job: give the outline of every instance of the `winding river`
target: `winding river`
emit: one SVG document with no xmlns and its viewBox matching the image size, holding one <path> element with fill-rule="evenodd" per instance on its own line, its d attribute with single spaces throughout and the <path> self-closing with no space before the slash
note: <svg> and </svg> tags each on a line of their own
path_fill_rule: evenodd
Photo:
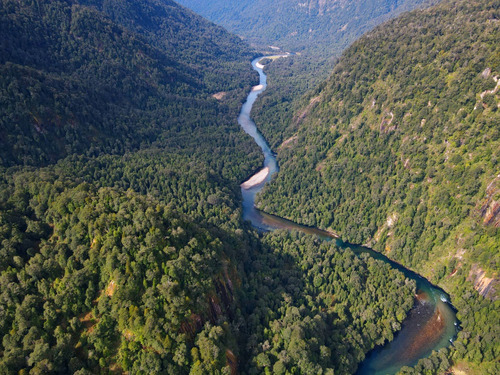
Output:
<svg viewBox="0 0 500 375">
<path fill-rule="evenodd" d="M 252 62 L 253 68 L 259 73 L 260 83 L 252 89 L 241 109 L 238 121 L 246 133 L 253 137 L 262 150 L 265 158 L 263 168 L 242 185 L 243 207 L 243 218 L 250 221 L 254 227 L 262 231 L 269 231 L 277 229 L 297 230 L 302 232 L 319 236 L 321 239 L 329 241 L 334 240 L 340 248 L 350 248 L 358 255 L 366 253 L 375 258 L 383 261 L 404 273 L 406 277 L 416 281 L 417 293 L 414 306 L 403 323 L 401 329 L 395 336 L 393 341 L 371 351 L 360 365 L 357 374 L 394 374 L 404 366 L 414 366 L 419 359 L 427 357 L 434 351 L 449 346 L 456 336 L 459 327 L 453 306 L 448 302 L 449 298 L 445 292 L 433 285 L 424 278 L 375 251 L 365 247 L 344 243 L 333 234 L 323 230 L 303 226 L 273 215 L 266 214 L 256 209 L 254 204 L 256 195 L 278 170 L 278 165 L 274 154 L 250 117 L 251 109 L 257 98 L 267 87 L 267 78 L 259 61 L 264 57 L 259 57 Z M 275 57 L 285 57 L 289 55 L 276 55 Z"/>
</svg>

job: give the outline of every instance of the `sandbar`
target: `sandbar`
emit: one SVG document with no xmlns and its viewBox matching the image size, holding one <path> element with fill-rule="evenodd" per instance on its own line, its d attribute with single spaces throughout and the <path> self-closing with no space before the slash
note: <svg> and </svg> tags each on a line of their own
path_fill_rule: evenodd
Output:
<svg viewBox="0 0 500 375">
<path fill-rule="evenodd" d="M 263 89 L 263 85 L 259 84 L 261 85 L 254 86 L 252 89 L 252 91 L 257 91 Z"/>
<path fill-rule="evenodd" d="M 240 186 L 244 189 L 249 189 L 265 181 L 270 172 L 269 167 L 265 167 L 258 172 L 252 176 L 246 181 L 241 184 Z"/>
</svg>

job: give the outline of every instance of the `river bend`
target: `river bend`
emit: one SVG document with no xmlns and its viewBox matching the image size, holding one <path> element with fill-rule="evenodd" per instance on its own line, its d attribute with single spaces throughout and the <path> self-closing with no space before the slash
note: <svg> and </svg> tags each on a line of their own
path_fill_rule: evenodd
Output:
<svg viewBox="0 0 500 375">
<path fill-rule="evenodd" d="M 395 374 L 404 366 L 415 366 L 419 359 L 427 357 L 434 351 L 449 346 L 456 336 L 458 329 L 458 321 L 453 307 L 449 302 L 449 298 L 445 292 L 433 285 L 424 278 L 375 251 L 365 247 L 344 243 L 333 234 L 323 230 L 303 226 L 282 218 L 259 211 L 255 206 L 255 196 L 273 176 L 278 170 L 278 165 L 274 154 L 250 117 L 251 109 L 257 98 L 267 87 L 267 78 L 263 70 L 263 66 L 258 62 L 264 57 L 259 57 L 252 62 L 253 68 L 259 73 L 260 79 L 259 85 L 253 87 L 241 109 L 238 122 L 246 133 L 252 137 L 262 150 L 264 157 L 263 168 L 245 182 L 241 188 L 243 199 L 243 218 L 250 221 L 254 227 L 261 231 L 269 231 L 277 229 L 297 230 L 302 232 L 319 236 L 321 239 L 329 241 L 334 240 L 340 248 L 350 248 L 358 255 L 366 253 L 376 259 L 382 260 L 402 272 L 408 278 L 416 281 L 417 293 L 414 306 L 403 323 L 401 329 L 395 336 L 393 341 L 375 349 L 368 353 L 366 358 L 359 366 L 357 374 Z M 289 55 L 276 55 L 275 57 L 286 57 Z"/>
</svg>

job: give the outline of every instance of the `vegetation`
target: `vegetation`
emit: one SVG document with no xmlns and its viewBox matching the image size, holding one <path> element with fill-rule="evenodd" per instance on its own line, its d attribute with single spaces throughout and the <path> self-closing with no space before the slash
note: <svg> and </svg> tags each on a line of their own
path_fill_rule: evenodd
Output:
<svg viewBox="0 0 500 375">
<path fill-rule="evenodd" d="M 46 174 L 42 177 L 27 173 L 17 176 L 7 185 L 2 185 L 2 258 L 0 283 L 2 287 L 1 310 L 2 359 L 0 363 L 3 372 L 11 373 L 16 371 L 72 373 L 85 369 L 95 371 L 114 367 L 135 373 L 156 373 L 161 370 L 170 373 L 186 373 L 186 369 L 209 366 L 220 369 L 226 367 L 224 348 L 231 348 L 236 352 L 227 320 L 232 308 L 232 289 L 229 276 L 233 270 L 227 260 L 236 258 L 234 252 L 241 240 L 222 231 L 203 227 L 184 216 L 177 214 L 164 204 L 131 191 L 123 192 L 109 188 L 97 189 L 86 183 L 78 184 Z M 214 344 L 221 352 L 215 355 L 213 349 Z"/>
<path fill-rule="evenodd" d="M 2 231 L 2 260 L 0 281 L 2 285 L 2 369 L 6 372 L 26 370 L 64 373 L 112 368 L 139 373 L 179 373 L 220 371 L 230 365 L 228 352 L 247 358 L 249 372 L 267 367 L 265 358 L 270 358 L 270 365 L 306 372 L 307 368 L 329 368 L 352 372 L 369 349 L 391 338 L 413 303 L 414 285 L 405 280 L 403 275 L 372 259 L 359 259 L 348 251 L 342 252 L 331 244 L 318 244 L 310 237 L 281 233 L 269 235 L 262 247 L 241 229 L 225 230 L 218 226 L 194 224 L 190 218 L 172 210 L 172 206 L 129 190 L 125 192 L 112 188 L 95 188 L 87 183 L 74 183 L 47 171 L 43 173 L 21 172 L 1 185 Z M 236 327 L 244 324 L 244 333 L 236 336 Z M 289 342 L 285 338 L 288 331 L 295 339 Z M 286 341 L 275 339 L 282 331 Z M 268 351 L 265 343 L 275 337 Z M 248 259 L 236 266 L 235 259 Z M 239 347 L 236 340 L 246 343 Z"/>
<path fill-rule="evenodd" d="M 200 0 L 179 0 L 180 3 L 246 39 L 268 55 L 278 52 L 269 45 L 278 46 L 281 50 L 299 53 L 286 59 L 276 60 L 266 66 L 269 82 L 268 88 L 257 101 L 252 114 L 260 130 L 273 149 L 277 149 L 280 144 L 292 136 L 297 127 L 291 117 L 300 109 L 300 98 L 327 78 L 341 52 L 362 35 L 377 25 L 406 11 L 419 7 L 427 6 L 439 0 L 406 0 L 402 1 L 386 0 L 352 0 L 348 1 L 328 0 L 321 1 L 311 0 L 298 2 L 291 0 L 270 1 L 241 0 L 228 2 L 223 0 L 204 1 Z"/>
<path fill-rule="evenodd" d="M 306 372 L 308 368 L 352 372 L 368 350 L 392 336 L 412 304 L 413 285 L 400 274 L 370 260 L 356 258 L 349 252 L 342 253 L 332 244 L 320 246 L 312 238 L 281 233 L 263 240 L 242 221 L 239 183 L 261 164 L 263 156 L 235 122 L 241 101 L 256 79 L 248 64 L 253 55 L 241 41 L 169 1 L 63 1 L 40 2 L 4 0 L 0 9 L 2 40 L 0 56 L 2 108 L 0 114 L 0 373 L 78 373 L 189 374 L 279 371 Z M 266 348 L 270 335 L 279 335 L 278 326 L 294 337 L 291 343 L 278 340 Z M 326 327 L 323 337 L 311 338 Z M 389 288 L 389 283 L 398 283 L 398 290 Z M 359 292 L 364 298 L 353 298 Z"/>
<path fill-rule="evenodd" d="M 352 373 L 369 350 L 392 339 L 413 303 L 415 285 L 386 264 L 298 233 L 279 232 L 260 235 L 241 220 L 239 183 L 263 162 L 257 147 L 235 122 L 241 101 L 257 78 L 248 63 L 255 54 L 239 40 L 169 0 L 57 0 L 48 2 L 3 0 L 0 10 L 0 96 L 0 373 L 76 373 L 192 374 L 267 373 Z M 295 138 L 279 149 L 283 171 L 263 197 L 262 206 L 302 222 L 340 231 L 345 238 L 358 242 L 371 240 L 377 249 L 418 270 L 450 291 L 464 328 L 452 350 L 443 350 L 402 373 L 436 373 L 451 365 L 468 366 L 471 371 L 498 373 L 498 303 L 482 298 L 468 282 L 474 269 L 496 273 L 499 240 L 496 215 L 498 159 L 498 95 L 495 77 L 500 76 L 496 3 L 467 1 L 408 15 L 363 38 L 340 60 L 331 77 L 297 107 L 295 121 L 290 123 L 292 98 L 320 80 L 314 72 L 330 66 L 320 61 L 285 91 L 262 100 L 263 113 L 276 112 L 265 132 L 276 146 L 291 135 Z M 297 70 L 306 71 L 305 61 L 292 57 L 268 63 L 266 69 L 280 70 L 279 86 Z"/>
<path fill-rule="evenodd" d="M 252 254 L 252 268 L 248 270 L 248 284 L 243 287 L 244 297 L 247 302 L 244 311 L 248 313 L 247 329 L 250 334 L 247 345 L 249 349 L 249 373 L 299 374 L 313 374 L 354 373 L 358 363 L 364 359 L 365 353 L 374 347 L 392 339 L 395 331 L 399 330 L 408 310 L 413 306 L 415 283 L 406 279 L 402 273 L 393 269 L 389 265 L 366 256 L 357 257 L 350 249 L 342 250 L 336 247 L 332 241 L 319 243 L 309 236 L 278 230 L 264 237 L 265 252 Z"/>
<path fill-rule="evenodd" d="M 472 287 L 476 269 L 494 280 L 498 278 L 500 238 L 497 216 L 499 159 L 499 102 L 498 81 L 500 77 L 498 7 L 495 1 L 449 1 L 428 10 L 409 13 L 376 29 L 353 44 L 340 59 L 329 79 L 303 99 L 302 105 L 295 113 L 294 126 L 298 128 L 293 141 L 281 148 L 279 154 L 280 174 L 261 196 L 259 205 L 262 209 L 301 223 L 333 230 L 352 243 L 371 243 L 374 248 L 418 271 L 450 292 L 464 322 L 456 348 L 464 345 L 464 350 L 456 349 L 450 356 L 457 361 L 464 358 L 472 367 L 481 364 L 482 371 L 498 372 L 498 326 L 489 326 L 489 322 L 498 320 L 498 303 L 483 299 Z M 494 287 L 480 289 L 477 283 L 476 289 L 493 300 L 497 298 Z M 492 337 L 484 337 L 483 332 L 491 332 Z"/>
<path fill-rule="evenodd" d="M 0 194 L 0 282 L 2 286 L 0 365 L 2 373 L 93 373 L 129 371 L 135 373 L 229 372 L 229 352 L 239 354 L 230 320 L 235 308 L 231 279 L 237 280 L 236 259 L 246 252 L 249 241 L 240 221 L 237 184 L 262 162 L 258 149 L 235 122 L 240 102 L 256 78 L 248 63 L 253 54 L 236 38 L 170 2 L 115 2 L 91 2 L 54 1 L 50 2 L 2 2 L 1 10 L 3 43 L 1 56 L 2 88 Z M 225 90 L 229 93 L 221 101 L 214 99 L 211 94 Z M 204 52 L 195 43 L 206 43 Z"/>
<path fill-rule="evenodd" d="M 329 73 L 333 68 L 335 62 L 333 58 L 325 60 L 317 58 L 313 55 L 291 55 L 286 58 L 277 59 L 266 65 L 264 70 L 267 75 L 268 85 L 267 89 L 259 98 L 252 109 L 252 117 L 272 149 L 277 150 L 283 142 L 292 137 L 297 130 L 297 122 L 292 120 L 294 113 L 300 110 L 301 98 L 309 91 L 314 89 L 325 80 Z"/>
<path fill-rule="evenodd" d="M 0 121 L 0 163 L 5 166 L 20 164 L 29 165 L 46 165 L 70 154 L 84 154 L 95 156 L 104 153 L 120 154 L 159 142 L 162 147 L 189 150 L 192 132 L 201 133 L 214 144 L 231 144 L 240 129 L 234 121 L 240 103 L 255 77 L 247 62 L 253 55 L 241 41 L 195 15 L 184 11 L 172 2 L 142 2 L 130 1 L 108 2 L 92 1 L 108 10 L 115 22 L 105 14 L 75 1 L 32 2 L 3 0 L 0 12 L 2 33 L 5 37 L 1 47 L 0 67 L 1 71 L 0 94 L 3 103 Z M 229 92 L 222 103 L 211 96 L 218 92 Z M 247 138 L 245 148 L 255 147 Z"/>
<path fill-rule="evenodd" d="M 433 2 L 422 0 L 414 0 L 396 1 L 392 0 L 348 1 L 326 0 L 327 1 L 310 0 L 299 3 L 293 0 L 265 1 L 240 0 L 229 3 L 222 0 L 217 0 L 208 2 L 200 0 L 180 0 L 179 2 L 216 23 L 260 46 L 277 46 L 285 50 L 312 53 L 317 56 L 330 57 L 340 52 L 360 36 L 378 24 L 403 12 Z"/>
</svg>

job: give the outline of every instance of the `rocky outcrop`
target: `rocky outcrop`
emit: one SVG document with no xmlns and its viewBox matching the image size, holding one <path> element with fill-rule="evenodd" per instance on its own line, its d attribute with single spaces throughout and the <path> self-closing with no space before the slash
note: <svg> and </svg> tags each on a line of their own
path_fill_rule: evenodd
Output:
<svg viewBox="0 0 500 375">
<path fill-rule="evenodd" d="M 482 296 L 489 299 L 494 300 L 498 299 L 497 292 L 496 292 L 499 282 L 499 280 L 493 277 L 487 277 L 485 271 L 478 266 L 479 265 L 474 264 L 471 269 L 469 273 L 468 280 L 473 283 L 474 287 L 478 292 Z"/>
<path fill-rule="evenodd" d="M 491 225 L 497 228 L 500 227 L 500 174 L 486 187 L 486 196 L 484 200 L 481 205 L 480 211 L 480 215 L 482 219 L 483 225 Z"/>
<path fill-rule="evenodd" d="M 374 240 L 373 244 L 374 243 L 378 242 L 381 238 L 382 235 L 385 231 L 385 235 L 388 237 L 392 235 L 391 229 L 395 226 L 399 218 L 398 212 L 394 212 L 388 216 L 386 221 L 378 230 L 374 236 L 373 240 Z"/>
<path fill-rule="evenodd" d="M 312 98 L 311 98 L 309 102 L 309 103 L 304 110 L 300 112 L 297 116 L 294 117 L 293 121 L 295 125 L 297 125 L 301 123 L 315 105 L 321 100 L 321 96 L 316 96 Z"/>
</svg>

